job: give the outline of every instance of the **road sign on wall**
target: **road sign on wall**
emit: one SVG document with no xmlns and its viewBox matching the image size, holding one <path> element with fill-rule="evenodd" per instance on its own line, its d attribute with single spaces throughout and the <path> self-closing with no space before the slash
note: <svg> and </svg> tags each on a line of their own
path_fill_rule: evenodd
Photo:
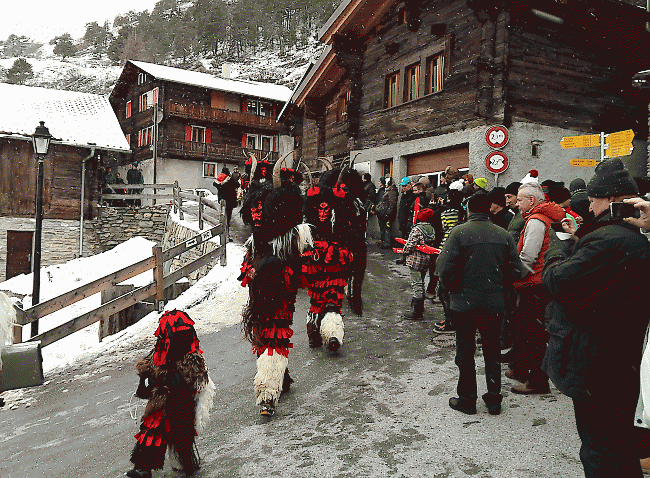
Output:
<svg viewBox="0 0 650 478">
<path fill-rule="evenodd" d="M 503 172 L 507 169 L 509 165 L 509 161 L 507 156 L 501 151 L 493 151 L 487 155 L 485 160 L 486 166 L 489 171 L 494 174 L 499 174 Z"/>
<path fill-rule="evenodd" d="M 509 133 L 506 127 L 501 125 L 494 125 L 489 128 L 486 132 L 485 138 L 488 145 L 492 148 L 499 149 L 504 147 L 508 143 L 509 137 Z"/>
<path fill-rule="evenodd" d="M 560 144 L 563 149 L 570 149 L 588 147 L 594 147 L 600 145 L 600 134 L 591 134 L 593 135 L 573 136 L 567 137 L 563 137 Z"/>
<path fill-rule="evenodd" d="M 569 162 L 571 166 L 578 167 L 593 167 L 597 166 L 599 162 L 598 160 L 590 159 L 573 159 Z"/>
</svg>

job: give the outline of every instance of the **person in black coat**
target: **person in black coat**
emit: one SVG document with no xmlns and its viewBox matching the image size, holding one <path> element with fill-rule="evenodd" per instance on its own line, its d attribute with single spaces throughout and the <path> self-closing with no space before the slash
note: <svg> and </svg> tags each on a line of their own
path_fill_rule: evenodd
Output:
<svg viewBox="0 0 650 478">
<path fill-rule="evenodd" d="M 217 189 L 219 201 L 224 200 L 226 205 L 226 217 L 228 230 L 230 227 L 230 223 L 232 215 L 232 211 L 237 204 L 237 189 L 239 188 L 239 184 L 237 180 L 233 179 L 228 168 L 223 166 L 221 173 L 217 177 L 213 184 Z M 229 242 L 233 240 L 228 233 Z"/>
<path fill-rule="evenodd" d="M 640 369 L 644 339 L 650 316 L 647 311 L 647 272 L 650 268 L 650 244 L 635 225 L 611 217 L 609 204 L 638 195 L 637 186 L 618 158 L 600 162 L 587 187 L 591 210 L 595 216 L 594 220 L 583 223 L 577 231 L 570 218 L 562 221 L 565 232 L 574 234 L 569 240 L 553 242 L 547 251 L 542 280 L 552 299 L 546 313 L 549 341 L 542 367 L 559 390 L 573 400 L 576 425 L 581 440 L 580 457 L 587 478 L 642 476 L 633 430 L 633 426 L 640 385 Z"/>
</svg>

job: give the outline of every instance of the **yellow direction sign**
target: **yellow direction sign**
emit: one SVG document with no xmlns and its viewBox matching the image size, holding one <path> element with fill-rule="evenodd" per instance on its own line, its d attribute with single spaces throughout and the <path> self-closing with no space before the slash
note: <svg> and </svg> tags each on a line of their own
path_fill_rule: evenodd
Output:
<svg viewBox="0 0 650 478">
<path fill-rule="evenodd" d="M 631 154 L 633 150 L 633 145 L 629 143 L 624 144 L 610 145 L 606 150 L 606 158 L 614 158 L 623 156 L 627 156 Z"/>
<path fill-rule="evenodd" d="M 635 134 L 633 129 L 627 130 L 609 134 L 606 139 L 606 143 L 612 146 L 625 145 L 632 142 L 634 138 Z"/>
<path fill-rule="evenodd" d="M 599 162 L 598 160 L 590 159 L 573 159 L 569 162 L 571 166 L 582 167 L 593 167 L 597 166 Z"/>
<path fill-rule="evenodd" d="M 560 144 L 563 149 L 571 149 L 578 148 L 600 146 L 600 134 L 593 134 L 591 135 L 575 136 L 567 137 L 563 137 Z"/>
</svg>

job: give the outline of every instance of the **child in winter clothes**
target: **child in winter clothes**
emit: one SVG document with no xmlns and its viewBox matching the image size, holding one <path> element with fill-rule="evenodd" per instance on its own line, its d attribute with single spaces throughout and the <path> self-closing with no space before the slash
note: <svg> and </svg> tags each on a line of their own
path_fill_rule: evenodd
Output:
<svg viewBox="0 0 650 478">
<path fill-rule="evenodd" d="M 434 211 L 429 208 L 424 208 L 419 210 L 416 221 L 403 248 L 404 255 L 406 256 L 406 264 L 410 270 L 413 297 L 411 301 L 411 309 L 404 314 L 405 318 L 413 320 L 419 320 L 423 318 L 423 313 L 425 294 L 424 278 L 429 267 L 432 261 L 432 255 L 424 253 L 418 250 L 417 246 L 422 245 L 433 246 L 435 241 L 435 232 L 433 226 L 430 221 L 434 218 Z"/>
</svg>

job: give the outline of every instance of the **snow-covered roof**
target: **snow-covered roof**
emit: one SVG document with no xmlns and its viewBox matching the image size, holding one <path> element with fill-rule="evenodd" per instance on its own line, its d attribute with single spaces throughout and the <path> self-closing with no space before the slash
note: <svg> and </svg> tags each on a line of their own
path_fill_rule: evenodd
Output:
<svg viewBox="0 0 650 478">
<path fill-rule="evenodd" d="M 40 121 L 44 121 L 55 143 L 84 147 L 94 146 L 100 149 L 122 152 L 129 152 L 130 148 L 107 97 L 101 95 L 0 83 L 0 137 L 13 137 L 21 139 L 30 139 Z"/>
<path fill-rule="evenodd" d="M 266 83 L 243 80 L 228 79 L 214 76 L 209 74 L 137 61 L 128 60 L 129 62 L 154 77 L 159 79 L 217 90 L 230 92 L 255 97 L 285 102 L 291 97 L 291 90 L 284 86 L 270 83 Z"/>
</svg>

